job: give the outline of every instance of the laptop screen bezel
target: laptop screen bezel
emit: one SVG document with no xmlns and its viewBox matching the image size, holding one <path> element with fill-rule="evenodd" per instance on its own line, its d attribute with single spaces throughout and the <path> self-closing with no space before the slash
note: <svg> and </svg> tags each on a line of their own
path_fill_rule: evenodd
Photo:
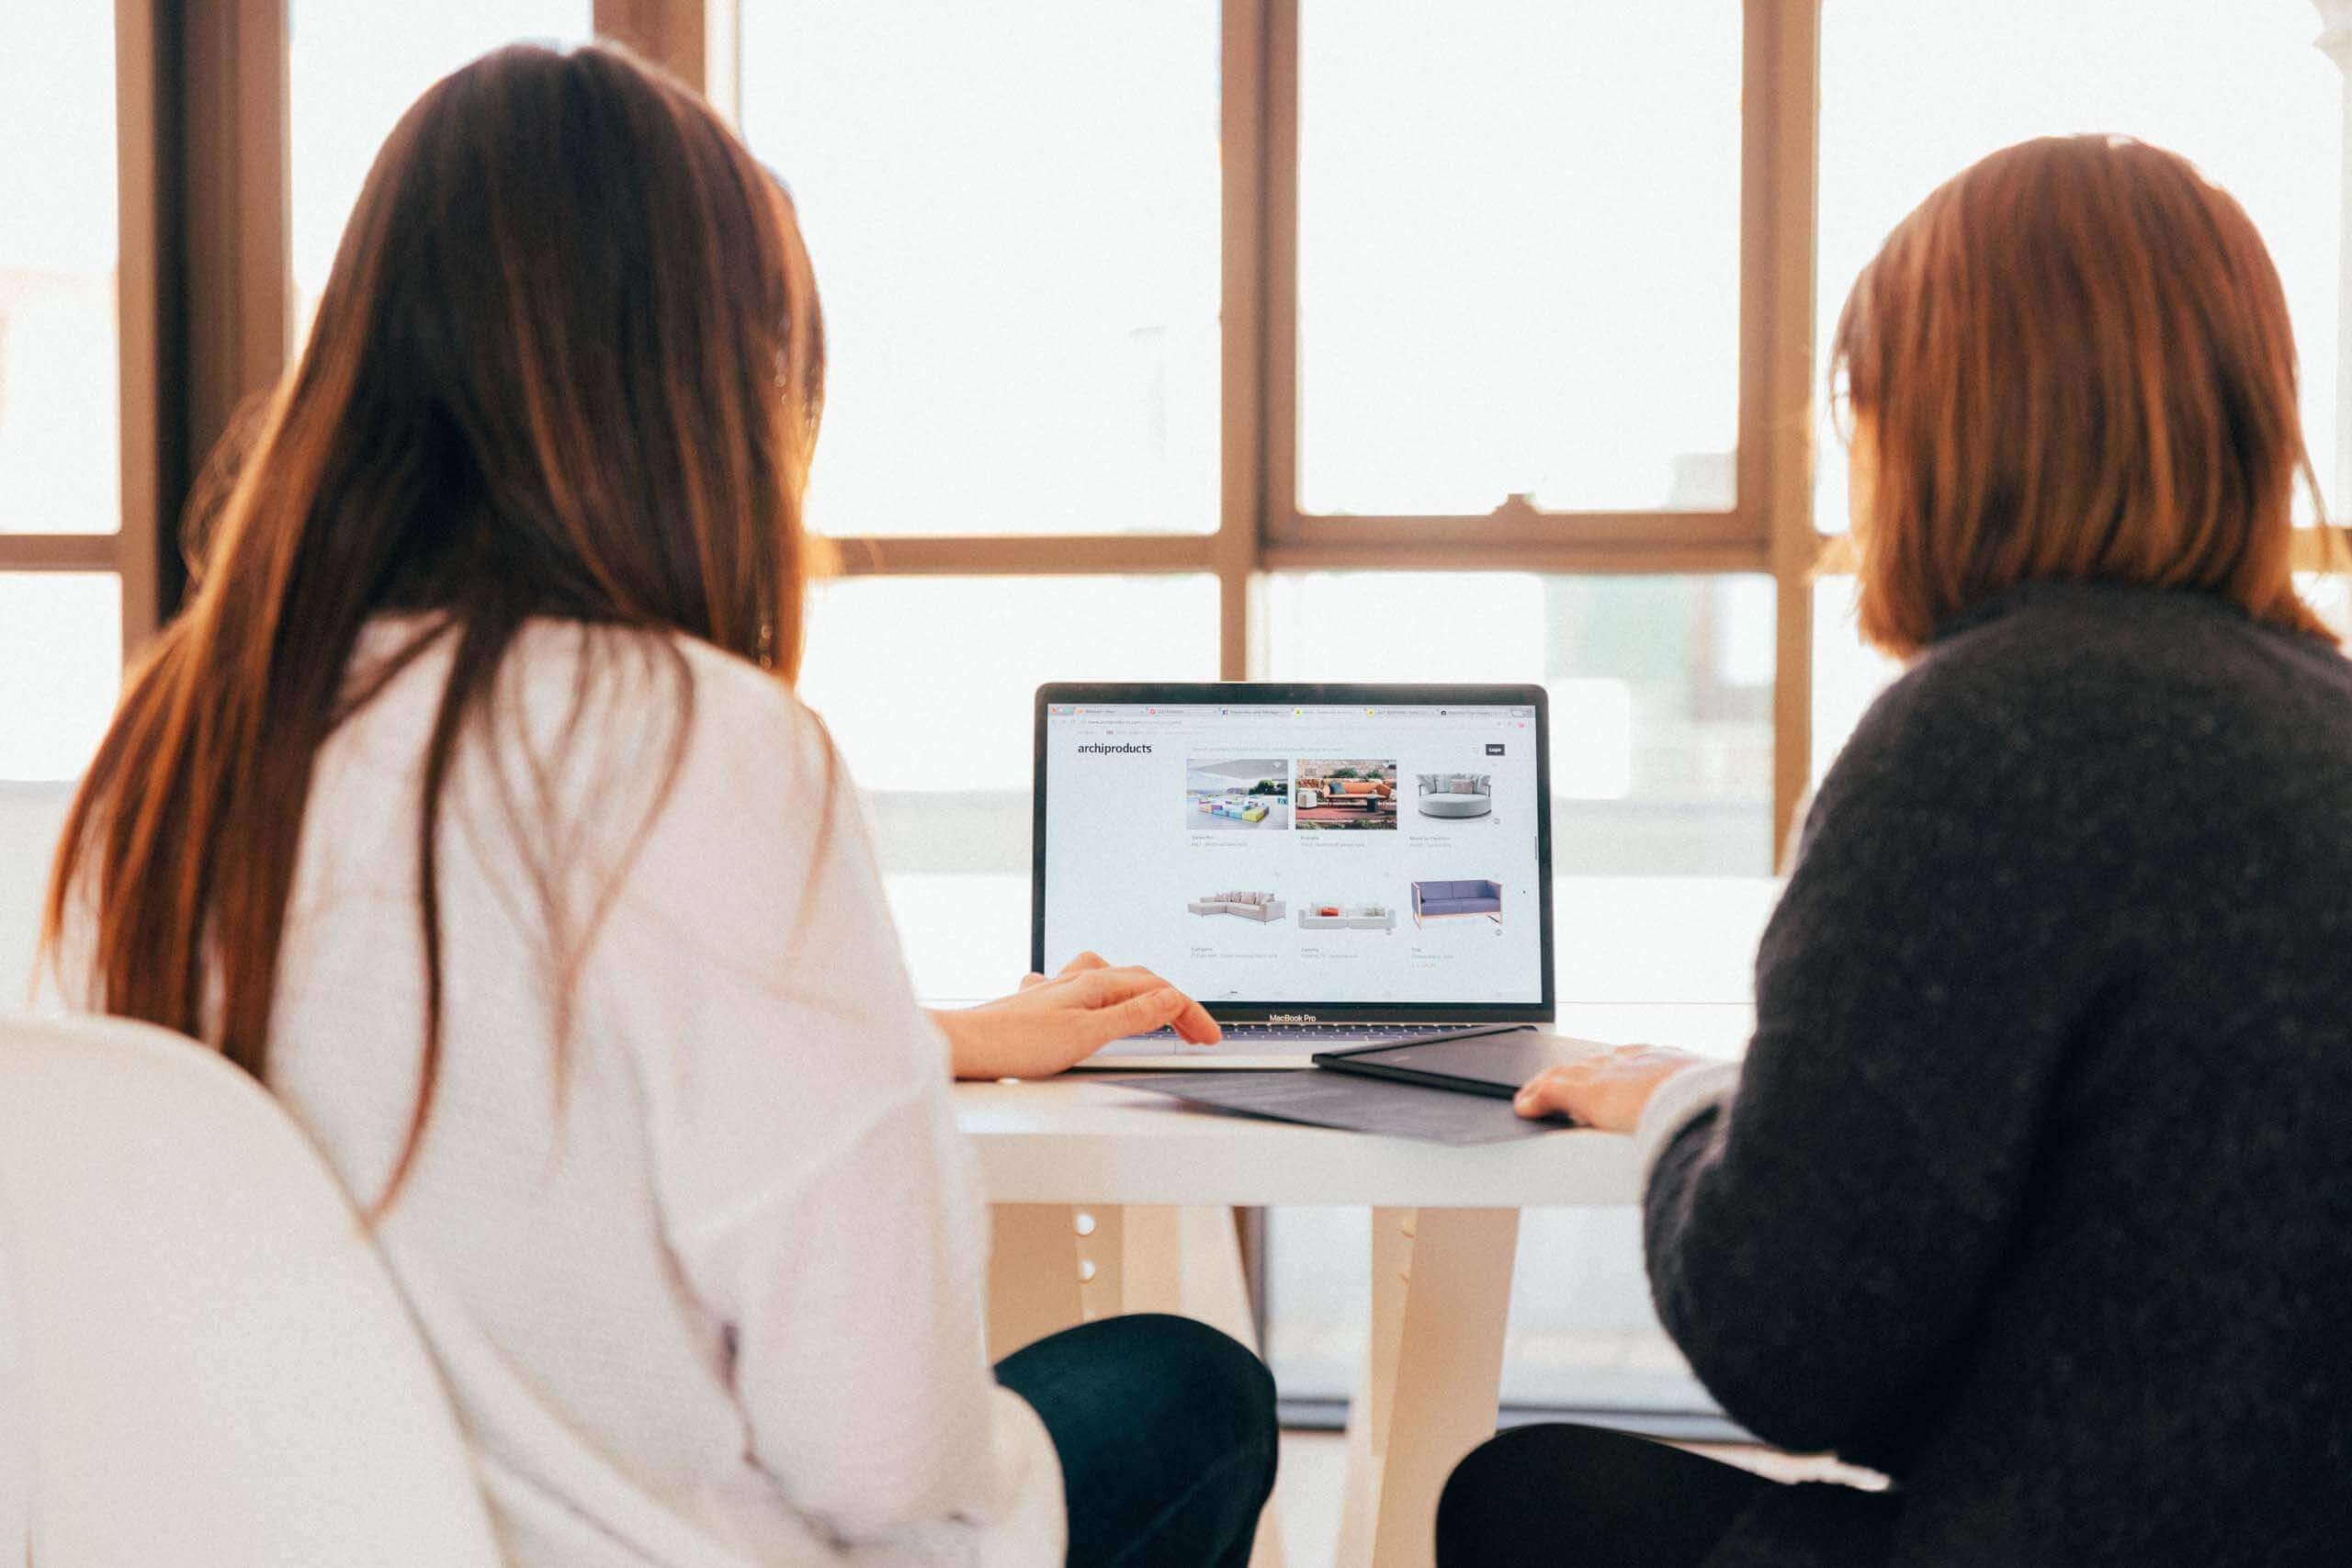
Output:
<svg viewBox="0 0 2352 1568">
<path fill-rule="evenodd" d="M 1537 779 L 1537 879 L 1540 910 L 1541 999 L 1530 1002 L 1380 1003 L 1224 1000 L 1207 1006 L 1220 1022 L 1243 1023 L 1277 1021 L 1323 1023 L 1553 1022 L 1556 1014 L 1551 832 L 1548 701 L 1539 684 L 1209 682 L 1048 682 L 1036 689 L 1034 715 L 1031 971 L 1045 972 L 1048 716 L 1054 706 L 1107 705 L 1428 706 L 1522 706 L 1533 710 Z"/>
</svg>

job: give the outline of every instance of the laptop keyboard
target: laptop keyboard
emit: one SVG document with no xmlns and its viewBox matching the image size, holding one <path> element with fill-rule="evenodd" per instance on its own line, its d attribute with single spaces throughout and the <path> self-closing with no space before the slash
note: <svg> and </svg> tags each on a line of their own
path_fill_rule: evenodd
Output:
<svg viewBox="0 0 2352 1568">
<path fill-rule="evenodd" d="M 1375 1043 L 1396 1040 L 1421 1039 L 1494 1028 L 1490 1025 L 1363 1024 L 1298 1025 L 1264 1023 L 1233 1023 L 1223 1025 L 1223 1040 L 1228 1043 L 1279 1042 L 1306 1042 L 1335 1044 Z M 1144 1041 L 1185 1043 L 1172 1029 L 1164 1028 L 1150 1033 L 1128 1037 L 1127 1043 Z"/>
</svg>

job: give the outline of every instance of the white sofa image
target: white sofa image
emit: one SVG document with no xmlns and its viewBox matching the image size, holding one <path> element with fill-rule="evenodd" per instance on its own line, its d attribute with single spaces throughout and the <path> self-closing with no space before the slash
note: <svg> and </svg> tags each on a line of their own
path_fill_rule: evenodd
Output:
<svg viewBox="0 0 2352 1568">
<path fill-rule="evenodd" d="M 1271 893 L 1250 891 L 1229 891 L 1213 894 L 1186 905 L 1189 912 L 1197 915 L 1230 914 L 1262 922 L 1280 920 L 1286 911 L 1286 904 Z"/>
<path fill-rule="evenodd" d="M 1297 911 L 1298 924 L 1305 929 L 1338 929 L 1394 930 L 1396 917 L 1395 908 L 1375 905 L 1309 904 Z"/>
<path fill-rule="evenodd" d="M 1422 816 L 1445 818 L 1466 818 L 1489 815 L 1492 806 L 1491 775 L 1481 773 L 1425 773 L 1417 774 L 1417 809 Z"/>
</svg>

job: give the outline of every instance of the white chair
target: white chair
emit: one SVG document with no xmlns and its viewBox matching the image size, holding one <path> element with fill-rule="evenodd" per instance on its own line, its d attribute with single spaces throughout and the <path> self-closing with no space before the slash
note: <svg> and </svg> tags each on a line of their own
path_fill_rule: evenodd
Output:
<svg viewBox="0 0 2352 1568">
<path fill-rule="evenodd" d="M 0 1562 L 17 1565 L 27 1562 L 29 1539 L 28 1487 L 29 1479 L 28 1393 L 16 1315 L 14 1292 L 4 1247 L 0 1249 Z"/>
<path fill-rule="evenodd" d="M 29 1449 L 29 1545 L 40 1568 L 495 1568 L 500 1556 L 471 1464 L 436 1371 L 376 1249 L 326 1165 L 265 1091 L 209 1050 L 163 1030 L 117 1020 L 0 1017 L 0 1253 L 14 1304 L 18 1389 L 1 1388 L 0 1438 Z M 0 1562 L 18 1560 L 17 1538 L 0 1535 Z"/>
</svg>

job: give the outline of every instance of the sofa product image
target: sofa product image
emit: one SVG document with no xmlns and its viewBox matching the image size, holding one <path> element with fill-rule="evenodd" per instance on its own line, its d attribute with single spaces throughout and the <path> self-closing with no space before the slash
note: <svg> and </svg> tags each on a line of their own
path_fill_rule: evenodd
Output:
<svg viewBox="0 0 2352 1568">
<path fill-rule="evenodd" d="M 1203 798 L 1196 803 L 1201 813 L 1232 818 L 1253 823 L 1263 820 L 1269 815 L 1269 804 L 1265 798 L 1233 795 L 1220 797 Z"/>
<path fill-rule="evenodd" d="M 1456 880 L 1453 881 L 1416 881 L 1411 886 L 1414 918 L 1418 927 L 1430 919 L 1483 915 L 1499 923 L 1502 893 L 1498 884 L 1490 880 Z"/>
<path fill-rule="evenodd" d="M 1298 923 L 1304 929 L 1329 929 L 1393 930 L 1396 922 L 1395 909 L 1376 905 L 1342 905 L 1326 904 L 1304 906 L 1298 910 Z"/>
<path fill-rule="evenodd" d="M 1320 784 L 1321 804 L 1331 807 L 1344 807 L 1371 809 L 1380 802 L 1393 796 L 1393 788 L 1384 781 L 1366 779 L 1329 779 Z"/>
<path fill-rule="evenodd" d="M 1249 891 L 1230 891 L 1214 894 L 1188 904 L 1189 912 L 1197 915 L 1229 914 L 1262 922 L 1280 920 L 1286 911 L 1285 904 L 1271 893 Z"/>
<path fill-rule="evenodd" d="M 1489 815 L 1492 807 L 1491 774 L 1418 773 L 1417 808 L 1421 816 L 1444 818 L 1466 818 Z"/>
<path fill-rule="evenodd" d="M 1389 778 L 1372 776 L 1333 776 L 1303 771 L 1295 795 L 1294 825 L 1303 829 L 1396 828 L 1398 804 L 1396 787 Z"/>
</svg>

